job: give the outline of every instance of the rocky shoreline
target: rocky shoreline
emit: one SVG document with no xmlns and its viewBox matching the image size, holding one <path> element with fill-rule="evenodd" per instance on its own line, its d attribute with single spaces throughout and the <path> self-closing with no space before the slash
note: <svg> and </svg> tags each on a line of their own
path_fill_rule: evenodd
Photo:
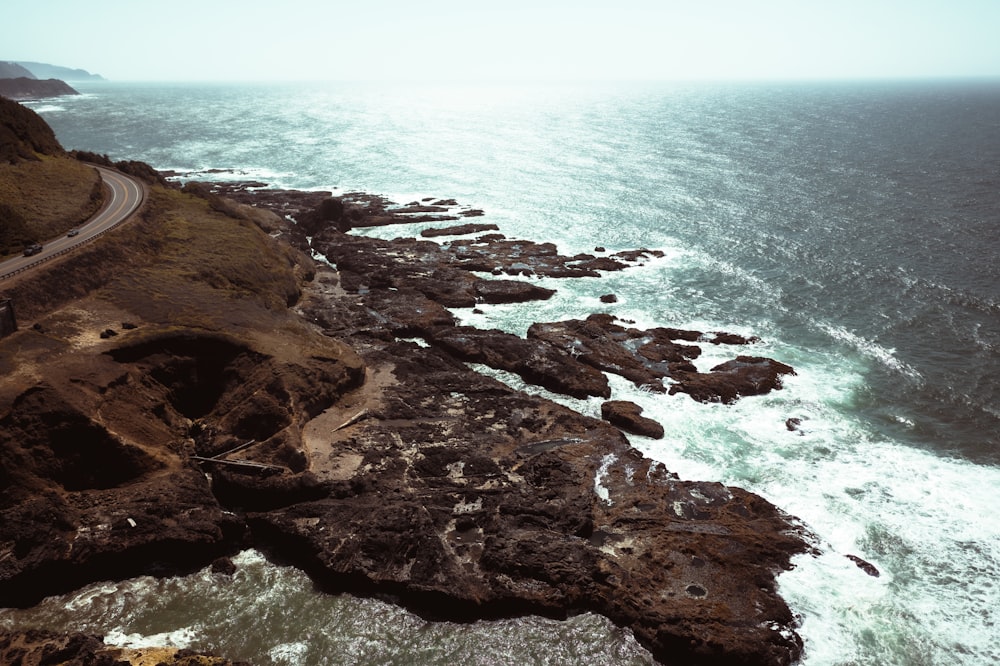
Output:
<svg viewBox="0 0 1000 666">
<path fill-rule="evenodd" d="M 445 227 L 452 240 L 439 244 L 409 237 L 387 241 L 344 233 L 347 227 L 415 221 L 411 203 L 400 213 L 348 197 L 339 217 L 321 222 L 307 210 L 297 216 L 308 224 L 287 230 L 302 250 L 308 248 L 295 233 L 311 233 L 310 248 L 337 268 L 319 267 L 316 280 L 325 293 L 300 305 L 301 314 L 359 352 L 369 371 L 395 378 L 373 395 L 341 409 L 335 420 L 345 422 L 355 408 L 366 417 L 326 437 L 314 452 L 330 451 L 329 482 L 358 483 L 360 469 L 371 490 L 341 498 L 325 498 L 250 516 L 253 531 L 276 544 L 296 544 L 282 551 L 334 589 L 388 592 L 432 616 L 465 619 L 531 612 L 559 616 L 578 610 L 596 611 L 627 627 L 664 663 L 790 663 L 802 649 L 790 613 L 774 592 L 773 575 L 806 547 L 793 521 L 759 497 L 721 484 L 683 481 L 633 450 L 618 429 L 539 399 L 518 393 L 455 362 L 473 362 L 516 373 L 525 381 L 565 395 L 611 397 L 604 372 L 616 373 L 651 391 L 687 394 L 695 400 L 726 403 L 779 388 L 790 366 L 742 352 L 758 340 L 725 333 L 668 329 L 639 330 L 609 315 L 596 314 L 582 321 L 536 322 L 525 337 L 457 325 L 447 309 L 547 299 L 552 293 L 520 278 L 535 275 L 569 279 L 623 270 L 659 255 L 653 250 L 561 256 L 552 244 L 505 238 L 494 230 L 460 225 Z M 663 427 L 642 417 L 634 404 L 608 401 L 603 412 L 621 428 L 654 437 Z M 700 344 L 733 346 L 735 359 L 700 374 L 693 365 Z M 265 191 L 274 211 L 294 209 L 297 198 L 328 194 Z M 259 195 L 229 186 L 218 193 L 259 204 Z M 364 521 L 345 521 L 365 501 Z M 425 348 L 400 338 L 422 338 Z"/>
<path fill-rule="evenodd" d="M 621 429 L 653 437 L 670 437 L 631 403 L 613 400 L 605 373 L 615 373 L 648 390 L 722 404 L 777 389 L 792 367 L 742 351 L 757 341 L 726 333 L 640 328 L 609 315 L 534 324 L 526 337 L 459 325 L 449 310 L 548 299 L 553 292 L 522 278 L 537 275 L 567 279 L 624 270 L 657 254 L 654 250 L 562 256 L 552 244 L 510 239 L 484 225 L 456 225 L 441 243 L 411 237 L 387 241 L 350 234 L 351 227 L 422 220 L 448 222 L 482 214 L 439 199 L 395 207 L 375 196 L 280 191 L 240 184 L 223 187 L 185 186 L 230 215 L 247 203 L 272 212 L 252 219 L 280 243 L 325 257 L 329 263 L 298 259 L 312 274 L 291 309 L 325 339 L 314 351 L 288 351 L 202 330 L 123 331 L 84 366 L 63 369 L 73 383 L 42 382 L 14 396 L 0 413 L 4 521 L 0 530 L 0 605 L 29 604 L 45 594 L 72 589 L 88 580 L 187 570 L 249 545 L 299 565 L 326 590 L 385 595 L 430 618 L 464 621 L 529 613 L 560 617 L 587 610 L 627 627 L 664 664 L 790 664 L 803 650 L 792 614 L 776 592 L 775 576 L 809 545 L 796 521 L 757 495 L 716 483 L 685 481 L 633 450 Z M 566 395 L 607 399 L 600 421 L 471 371 L 468 361 L 512 372 L 526 381 Z M 705 344 L 734 347 L 734 359 L 701 373 L 693 364 Z"/>
</svg>

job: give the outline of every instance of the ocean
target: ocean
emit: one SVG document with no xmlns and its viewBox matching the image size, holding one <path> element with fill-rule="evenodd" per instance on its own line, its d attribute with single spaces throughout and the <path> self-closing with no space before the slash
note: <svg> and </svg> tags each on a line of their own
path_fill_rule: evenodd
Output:
<svg viewBox="0 0 1000 666">
<path fill-rule="evenodd" d="M 632 437 L 632 445 L 685 478 L 721 482 L 755 491 L 798 518 L 814 533 L 818 554 L 801 556 L 778 578 L 780 591 L 799 619 L 806 666 L 1000 664 L 1000 322 L 1000 81 L 972 81 L 696 84 L 200 84 L 80 83 L 81 96 L 32 102 L 65 147 L 94 151 L 212 180 L 259 180 L 276 187 L 380 193 L 401 204 L 427 197 L 451 198 L 484 211 L 506 236 L 555 242 L 564 253 L 644 247 L 664 250 L 664 258 L 599 278 L 538 281 L 559 293 L 544 304 L 492 306 L 481 315 L 457 309 L 461 321 L 524 334 L 530 324 L 606 312 L 646 325 L 728 331 L 761 337 L 753 351 L 796 367 L 784 390 L 727 406 L 644 392 L 612 377 L 614 397 L 637 402 L 668 431 L 663 441 Z M 121 642 L 174 644 L 213 650 L 258 664 L 651 664 L 651 659 L 626 631 L 588 613 L 562 623 L 533 617 L 465 625 L 427 622 L 382 601 L 319 594 L 303 575 L 247 551 L 230 583 L 206 571 L 185 578 L 98 584 L 25 610 L 0 610 L 0 626 L 37 625 L 102 633 Z M 554 398 L 587 414 L 599 415 L 600 400 Z M 384 237 L 414 235 L 426 224 L 366 231 Z M 873 563 L 882 575 L 871 578 L 846 557 L 850 553 Z M 700 370 L 728 358 L 706 347 Z M 543 395 L 512 377 L 489 371 L 511 384 Z M 790 417 L 802 420 L 798 431 L 785 427 Z M 619 296 L 613 305 L 599 301 L 608 292 Z"/>
</svg>

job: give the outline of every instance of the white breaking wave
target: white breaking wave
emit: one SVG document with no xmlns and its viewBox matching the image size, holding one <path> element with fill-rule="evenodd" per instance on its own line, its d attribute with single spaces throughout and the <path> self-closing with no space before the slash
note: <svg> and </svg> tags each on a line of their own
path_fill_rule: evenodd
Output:
<svg viewBox="0 0 1000 666">
<path fill-rule="evenodd" d="M 834 339 L 844 343 L 866 356 L 877 361 L 888 368 L 915 380 L 922 381 L 923 377 L 920 372 L 910 365 L 897 358 L 895 349 L 885 347 L 876 342 L 865 338 L 843 327 L 823 322 L 817 322 L 813 320 L 813 324 Z"/>
<path fill-rule="evenodd" d="M 42 104 L 38 106 L 31 107 L 35 112 L 40 114 L 49 113 L 61 112 L 66 110 L 65 107 L 57 105 L 51 104 Z"/>
<path fill-rule="evenodd" d="M 175 647 L 179 649 L 190 647 L 198 637 L 197 633 L 193 627 L 183 627 L 171 631 L 146 635 L 138 633 L 127 633 L 121 628 L 109 630 L 104 637 L 105 644 L 119 647 L 134 648 L 167 647 Z"/>
</svg>

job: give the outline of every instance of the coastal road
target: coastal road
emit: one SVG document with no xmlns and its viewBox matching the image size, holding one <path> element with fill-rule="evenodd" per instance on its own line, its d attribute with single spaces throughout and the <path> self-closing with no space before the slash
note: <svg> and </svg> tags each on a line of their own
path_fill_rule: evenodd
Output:
<svg viewBox="0 0 1000 666">
<path fill-rule="evenodd" d="M 139 208 L 144 199 L 145 189 L 142 183 L 117 171 L 103 167 L 97 166 L 103 182 L 109 187 L 111 195 L 102 208 L 84 224 L 77 228 L 77 234 L 73 236 L 64 235 L 42 243 L 43 247 L 41 252 L 32 256 L 18 256 L 0 263 L 0 281 L 11 277 L 48 260 L 61 255 L 76 247 L 93 239 L 120 224 Z"/>
</svg>

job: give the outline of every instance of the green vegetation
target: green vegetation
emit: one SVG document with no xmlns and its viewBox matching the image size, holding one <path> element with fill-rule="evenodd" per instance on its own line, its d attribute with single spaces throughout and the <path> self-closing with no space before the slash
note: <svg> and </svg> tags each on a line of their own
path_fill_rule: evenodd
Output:
<svg viewBox="0 0 1000 666">
<path fill-rule="evenodd" d="M 99 209 L 103 201 L 103 190 L 100 177 L 94 168 L 68 158 L 42 155 L 31 161 L 22 161 L 16 164 L 0 163 L 0 257 L 21 252 L 26 243 L 39 242 L 56 237 L 85 221 Z M 7 228 L 7 221 L 14 226 Z"/>
</svg>

